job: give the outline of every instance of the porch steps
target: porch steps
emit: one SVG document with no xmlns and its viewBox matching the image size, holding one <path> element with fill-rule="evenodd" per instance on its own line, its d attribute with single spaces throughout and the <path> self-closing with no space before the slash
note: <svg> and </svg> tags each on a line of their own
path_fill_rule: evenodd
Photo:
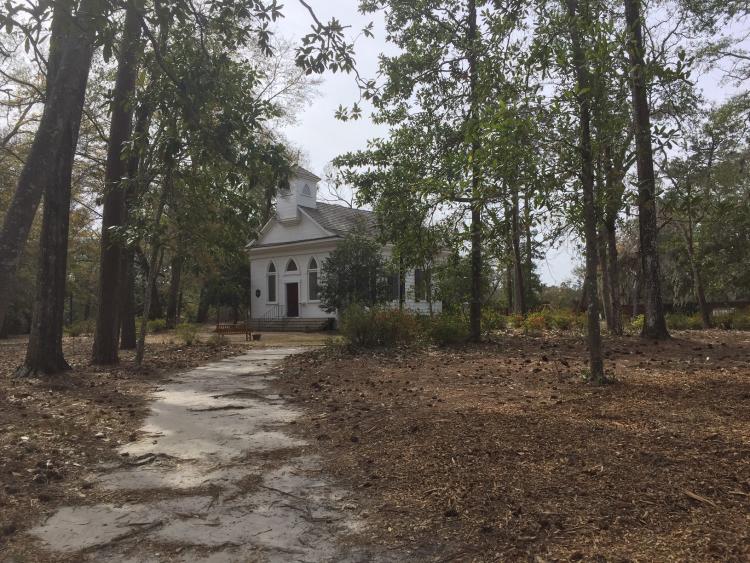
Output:
<svg viewBox="0 0 750 563">
<path fill-rule="evenodd" d="M 258 332 L 313 332 L 331 329 L 333 319 L 325 318 L 298 318 L 250 319 L 250 330 Z"/>
</svg>

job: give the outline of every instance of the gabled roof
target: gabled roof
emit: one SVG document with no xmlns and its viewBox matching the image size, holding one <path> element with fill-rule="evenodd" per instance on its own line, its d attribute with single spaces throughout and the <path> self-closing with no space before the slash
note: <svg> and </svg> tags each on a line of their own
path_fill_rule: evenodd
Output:
<svg viewBox="0 0 750 563">
<path fill-rule="evenodd" d="M 293 176 L 305 179 L 314 182 L 318 182 L 322 179 L 316 175 L 308 170 L 300 166 L 295 166 Z"/>
<path fill-rule="evenodd" d="M 355 229 L 358 225 L 362 225 L 366 234 L 375 237 L 378 235 L 378 227 L 375 212 L 326 203 L 318 201 L 316 208 L 301 207 L 300 209 L 311 217 L 315 222 L 328 231 L 339 236 L 344 236 Z"/>
</svg>

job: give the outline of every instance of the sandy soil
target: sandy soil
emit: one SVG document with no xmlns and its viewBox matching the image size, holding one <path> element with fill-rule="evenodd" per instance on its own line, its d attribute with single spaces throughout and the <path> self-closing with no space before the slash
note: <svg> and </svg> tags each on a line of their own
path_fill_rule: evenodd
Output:
<svg viewBox="0 0 750 563">
<path fill-rule="evenodd" d="M 552 335 L 545 337 L 505 336 L 495 343 L 461 349 L 429 349 L 415 352 L 354 354 L 331 349 L 290 359 L 278 389 L 310 414 L 296 425 L 300 435 L 315 443 L 327 470 L 355 492 L 359 514 L 369 525 L 352 542 L 376 542 L 383 546 L 421 550 L 426 561 L 750 561 L 750 333 L 711 331 L 677 333 L 674 341 L 659 344 L 632 337 L 606 340 L 608 370 L 618 378 L 616 384 L 594 388 L 582 382 L 584 347 L 581 337 Z"/>
</svg>

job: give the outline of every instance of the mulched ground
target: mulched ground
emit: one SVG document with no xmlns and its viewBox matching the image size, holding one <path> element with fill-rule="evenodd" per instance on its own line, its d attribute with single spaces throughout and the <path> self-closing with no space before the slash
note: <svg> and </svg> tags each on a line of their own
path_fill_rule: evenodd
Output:
<svg viewBox="0 0 750 563">
<path fill-rule="evenodd" d="M 92 342 L 90 337 L 65 338 L 64 343 L 65 356 L 75 370 L 58 376 L 35 379 L 18 379 L 11 376 L 23 360 L 26 344 L 25 337 L 0 341 L 0 561 L 14 553 L 17 561 L 24 560 L 26 537 L 22 532 L 53 512 L 60 505 L 89 503 L 97 492 L 85 478 L 99 464 L 118 460 L 117 448 L 123 443 L 136 439 L 136 432 L 146 415 L 148 399 L 159 384 L 170 374 L 236 354 L 248 347 L 243 343 L 227 343 L 213 347 L 198 344 L 188 347 L 172 343 L 171 338 L 159 335 L 148 344 L 144 369 L 135 370 L 132 352 L 121 352 L 121 365 L 113 369 L 90 365 Z M 35 554 L 29 561 L 37 561 Z"/>
<path fill-rule="evenodd" d="M 581 337 L 506 335 L 495 343 L 461 349 L 354 355 L 333 348 L 290 359 L 279 384 L 281 391 L 309 413 L 295 426 L 316 445 L 330 472 L 354 491 L 357 508 L 369 525 L 354 542 L 374 541 L 388 547 L 417 550 L 419 560 L 464 561 L 750 561 L 750 332 L 679 332 L 673 341 L 661 344 L 630 337 L 607 340 L 607 370 L 619 380 L 613 385 L 595 388 L 582 382 L 584 347 Z"/>
</svg>

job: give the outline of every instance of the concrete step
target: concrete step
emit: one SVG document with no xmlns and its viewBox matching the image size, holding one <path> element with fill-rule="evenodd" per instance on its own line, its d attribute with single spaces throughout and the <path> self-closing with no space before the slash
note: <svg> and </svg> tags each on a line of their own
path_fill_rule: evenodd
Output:
<svg viewBox="0 0 750 563">
<path fill-rule="evenodd" d="M 330 329 L 333 319 L 325 318 L 298 318 L 264 319 L 252 319 L 250 322 L 250 327 L 252 331 L 263 332 L 261 331 L 272 332 L 312 332 Z"/>
</svg>

